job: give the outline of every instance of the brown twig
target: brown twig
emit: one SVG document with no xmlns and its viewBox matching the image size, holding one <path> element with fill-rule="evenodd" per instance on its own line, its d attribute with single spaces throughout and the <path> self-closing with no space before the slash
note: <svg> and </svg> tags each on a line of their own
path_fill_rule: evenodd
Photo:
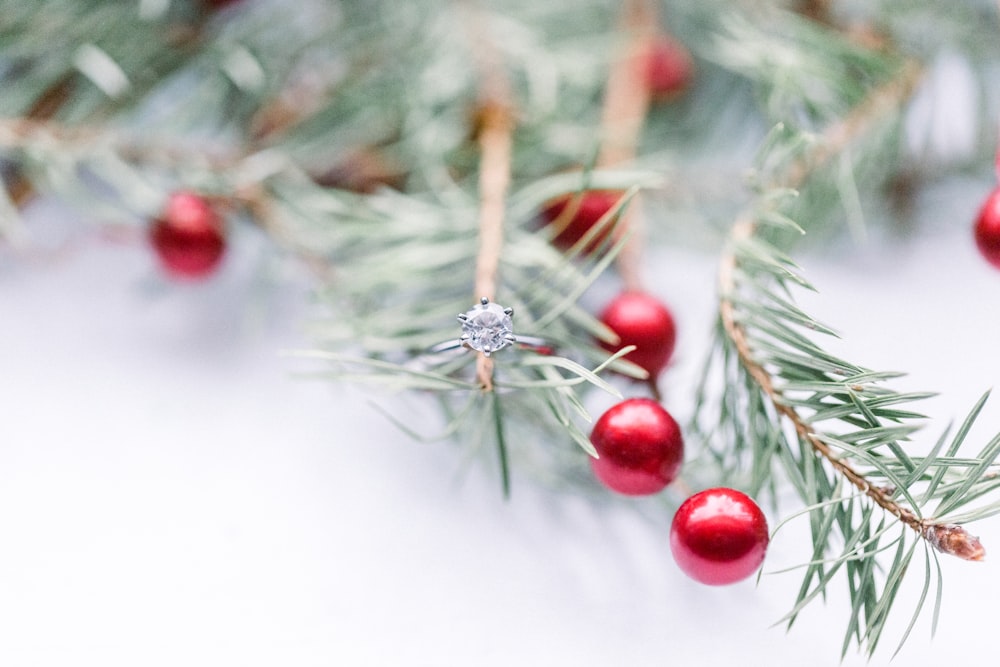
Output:
<svg viewBox="0 0 1000 667">
<path fill-rule="evenodd" d="M 479 215 L 480 243 L 476 261 L 475 295 L 492 299 L 495 295 L 500 256 L 503 243 L 503 228 L 506 193 L 509 185 L 513 122 L 509 109 L 497 106 L 491 109 L 480 133 L 479 142 L 481 152 L 479 181 L 480 193 L 480 211 Z M 492 391 L 493 359 L 480 352 L 477 361 L 477 377 L 484 391 Z"/>
<path fill-rule="evenodd" d="M 832 0 L 800 0 L 794 10 L 812 20 L 824 25 L 832 25 L 830 13 Z"/>
<path fill-rule="evenodd" d="M 11 202 L 20 210 L 34 195 L 34 187 L 30 182 L 17 167 L 11 169 L 2 182 L 2 186 L 6 187 Z"/>
<path fill-rule="evenodd" d="M 745 328 L 739 323 L 732 297 L 737 289 L 735 275 L 738 264 L 734 250 L 730 250 L 723 257 L 719 272 L 720 298 L 720 314 L 725 332 L 735 348 L 745 370 L 768 398 L 777 412 L 789 421 L 802 441 L 806 442 L 842 476 L 877 505 L 911 528 L 938 550 L 969 560 L 982 560 L 986 552 L 976 538 L 958 526 L 939 524 L 921 518 L 913 511 L 893 501 L 891 492 L 872 484 L 846 460 L 838 456 L 810 423 L 782 399 L 782 394 L 765 368 L 755 360 Z M 795 163 L 787 173 L 782 187 L 798 187 L 818 168 L 843 150 L 876 120 L 908 99 L 919 78 L 919 69 L 909 65 L 899 78 L 877 89 L 850 115 L 827 130 L 818 146 L 811 154 Z M 741 217 L 730 232 L 731 248 L 752 237 L 758 228 L 752 217 Z"/>
<path fill-rule="evenodd" d="M 922 76 L 922 69 L 915 62 L 908 62 L 898 77 L 876 89 L 849 114 L 839 122 L 828 127 L 815 147 L 809 154 L 794 163 L 787 172 L 780 187 L 789 188 L 797 188 L 815 171 L 841 152 L 864 132 L 873 122 L 898 108 L 914 91 Z"/>
<path fill-rule="evenodd" d="M 217 171 L 237 169 L 244 160 L 253 159 L 253 155 L 227 150 L 222 147 L 206 150 L 206 146 L 195 147 L 178 143 L 166 144 L 138 140 L 90 125 L 67 126 L 55 121 L 29 118 L 0 118 L 0 147 L 14 148 L 43 144 L 57 145 L 78 150 L 92 149 L 96 146 L 107 146 L 124 159 L 138 163 L 168 164 L 172 166 L 200 164 Z M 311 271 L 326 283 L 332 281 L 334 269 L 325 258 L 295 242 L 288 227 L 280 220 L 270 194 L 257 183 L 244 186 L 227 196 L 211 197 L 213 204 L 222 210 L 245 209 L 250 215 L 250 220 L 277 242 L 294 251 Z"/>
<path fill-rule="evenodd" d="M 657 33 L 655 8 L 649 0 L 629 0 L 623 4 L 620 30 L 626 38 L 622 52 L 615 60 L 609 72 L 602 109 L 601 130 L 602 141 L 597 160 L 598 166 L 614 166 L 634 159 L 638 141 L 650 104 L 650 94 L 641 65 L 649 50 Z"/>
<path fill-rule="evenodd" d="M 256 147 L 270 146 L 280 140 L 288 131 L 313 116 L 333 96 L 341 77 L 338 67 L 311 68 L 306 72 L 295 72 L 289 76 L 283 88 L 271 99 L 263 104 L 254 114 L 249 123 L 250 135 Z"/>
<path fill-rule="evenodd" d="M 650 102 L 650 93 L 641 65 L 649 52 L 657 31 L 657 14 L 654 4 L 648 0 L 628 0 L 622 7 L 621 32 L 627 36 L 623 51 L 611 67 L 606 86 L 601 119 L 601 146 L 596 163 L 598 167 L 613 167 L 633 160 L 636 156 L 638 143 Z M 616 267 L 627 290 L 642 290 L 641 267 L 642 228 L 638 196 L 630 204 L 614 229 L 613 238 L 617 242 L 629 234 L 616 259 Z"/>
<path fill-rule="evenodd" d="M 499 262 L 503 241 L 503 228 L 506 194 L 509 184 L 513 122 L 510 111 L 505 107 L 487 102 L 483 127 L 478 138 L 480 153 L 479 193 L 480 197 L 479 222 L 479 247 L 476 260 L 475 295 L 493 299 L 496 293 Z"/>
<path fill-rule="evenodd" d="M 325 285 L 333 284 L 336 274 L 336 268 L 329 259 L 296 241 L 294 232 L 283 220 L 271 194 L 259 184 L 252 184 L 229 196 L 213 198 L 213 204 L 224 212 L 230 212 L 242 208 L 249 214 L 249 220 L 277 243 L 293 252 L 308 270 Z"/>
<path fill-rule="evenodd" d="M 641 134 L 651 101 L 650 89 L 645 78 L 645 61 L 659 32 L 657 8 L 650 0 L 629 0 L 622 5 L 621 31 L 627 38 L 622 52 L 611 67 L 606 84 L 601 123 L 602 144 L 596 161 L 597 167 L 613 167 L 635 159 Z M 641 264 L 644 233 L 640 199 L 638 194 L 630 203 L 612 233 L 613 241 L 623 243 L 614 263 L 626 290 L 643 291 Z M 660 401 L 662 397 L 655 377 L 650 377 L 647 384 L 654 399 Z"/>
<path fill-rule="evenodd" d="M 486 30 L 486 16 L 470 3 L 462 5 L 473 51 L 480 77 L 480 102 L 476 113 L 477 141 L 480 150 L 479 171 L 479 247 L 477 251 L 474 285 L 474 299 L 487 298 L 493 300 L 496 294 L 500 259 L 502 251 L 506 196 L 510 181 L 513 134 L 515 124 L 510 86 L 501 56 Z M 493 359 L 480 351 L 476 362 L 477 378 L 483 392 L 493 391 Z"/>
<path fill-rule="evenodd" d="M 188 145 L 174 141 L 169 143 L 143 140 L 93 125 L 65 125 L 56 121 L 32 119 L 22 117 L 0 118 L 0 148 L 21 148 L 46 144 L 58 145 L 63 149 L 91 149 L 97 146 L 106 146 L 112 149 L 125 160 L 142 163 L 179 165 L 184 164 L 204 164 L 215 170 L 229 169 L 248 156 L 243 153 L 224 146 L 206 146 L 204 142 Z"/>
<path fill-rule="evenodd" d="M 51 119 L 59 110 L 67 100 L 73 89 L 73 76 L 66 75 L 44 91 L 35 101 L 25 114 L 26 118 L 42 121 Z M 21 208 L 33 197 L 35 190 L 30 180 L 19 170 L 14 169 L 6 185 L 11 200 L 16 207 Z"/>
</svg>

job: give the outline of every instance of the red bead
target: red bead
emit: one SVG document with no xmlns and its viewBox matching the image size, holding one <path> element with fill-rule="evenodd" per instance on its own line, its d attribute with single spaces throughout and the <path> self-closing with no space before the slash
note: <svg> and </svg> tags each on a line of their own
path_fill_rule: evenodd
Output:
<svg viewBox="0 0 1000 667">
<path fill-rule="evenodd" d="M 600 316 L 600 320 L 619 336 L 620 344 L 615 346 L 602 342 L 602 346 L 612 352 L 629 345 L 635 345 L 636 349 L 626 355 L 625 358 L 646 370 L 651 379 L 655 379 L 671 358 L 676 342 L 676 326 L 670 311 L 657 299 L 645 293 L 633 291 L 627 291 L 618 295 L 605 309 Z"/>
<path fill-rule="evenodd" d="M 766 519 L 757 504 L 745 494 L 729 488 L 714 488 L 695 494 L 682 503 L 674 517 L 670 531 L 670 547 L 677 565 L 691 578 L 708 585 L 722 585 L 734 583 L 748 577 L 759 568 L 764 559 L 769 539 Z"/>
<path fill-rule="evenodd" d="M 623 194 L 618 191 L 599 191 L 595 190 L 573 195 L 565 195 L 550 202 L 542 211 L 542 216 L 550 225 L 558 220 L 560 224 L 565 223 L 558 231 L 552 242 L 562 249 L 568 249 L 582 239 L 618 202 Z M 611 225 L 609 224 L 587 244 L 583 251 L 589 253 L 597 249 L 610 235 Z M 570 207 L 571 217 L 564 221 L 561 216 Z"/>
<path fill-rule="evenodd" d="M 989 196 L 979 212 L 975 226 L 975 239 L 979 250 L 986 260 L 1000 269 L 1000 186 L 989 195 Z"/>
<path fill-rule="evenodd" d="M 207 277 L 218 267 L 225 249 L 222 220 L 203 198 L 190 192 L 178 192 L 171 195 L 160 218 L 155 220 L 150 229 L 150 240 L 162 266 L 173 277 L 194 279 Z"/>
<path fill-rule="evenodd" d="M 657 402 L 644 398 L 631 398 L 612 407 L 599 418 L 595 425 L 590 438 L 600 458 L 591 459 L 592 470 L 599 480 L 612 490 L 628 495 L 646 495 L 658 492 L 668 485 L 678 474 L 683 458 L 683 438 L 678 424 Z"/>
<path fill-rule="evenodd" d="M 689 53 L 685 47 L 674 39 L 664 36 L 654 41 L 649 50 L 645 59 L 645 76 L 651 97 L 657 101 L 669 100 L 685 90 L 693 77 L 693 62 Z"/>
</svg>

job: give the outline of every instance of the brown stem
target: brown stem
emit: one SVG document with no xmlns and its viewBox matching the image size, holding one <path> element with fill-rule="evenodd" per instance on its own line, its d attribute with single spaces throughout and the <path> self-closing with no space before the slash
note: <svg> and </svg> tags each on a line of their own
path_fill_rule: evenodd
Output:
<svg viewBox="0 0 1000 667">
<path fill-rule="evenodd" d="M 623 4 L 620 30 L 627 38 L 622 51 L 612 64 L 606 85 L 602 111 L 601 130 L 602 142 L 597 160 L 598 166 L 614 166 L 634 159 L 638 141 L 650 103 L 650 93 L 643 75 L 642 63 L 652 44 L 657 31 L 657 18 L 655 9 L 649 0 L 629 0 Z"/>
<path fill-rule="evenodd" d="M 250 133 L 255 146 L 260 147 L 274 144 L 292 128 L 313 116 L 333 94 L 338 83 L 339 73 L 336 67 L 309 71 L 307 76 L 300 75 L 287 81 L 283 89 L 255 112 L 249 123 Z"/>
<path fill-rule="evenodd" d="M 797 4 L 796 11 L 808 18 L 825 25 L 832 25 L 830 14 L 832 0 L 800 0 Z"/>
<path fill-rule="evenodd" d="M 246 210 L 252 223 L 258 227 L 270 238 L 280 245 L 291 250 L 307 268 L 324 284 L 332 284 L 336 274 L 335 268 L 327 258 L 298 243 L 291 229 L 282 220 L 269 193 L 258 184 L 253 184 L 227 197 L 218 198 L 212 202 L 223 211 L 231 211 L 240 207 Z"/>
<path fill-rule="evenodd" d="M 479 224 L 479 248 L 476 261 L 475 286 L 475 297 L 493 299 L 496 293 L 499 262 L 503 244 L 503 229 L 506 193 L 509 185 L 510 176 L 513 123 L 512 115 L 507 107 L 498 105 L 484 106 L 483 122 L 478 139 L 481 153 L 479 181 L 480 199 Z M 493 391 L 493 360 L 481 352 L 477 359 L 477 377 L 484 391 Z"/>
<path fill-rule="evenodd" d="M 597 166 L 610 168 L 635 159 L 639 139 L 650 102 L 649 88 L 643 77 L 644 69 L 641 65 L 649 51 L 657 31 L 657 14 L 653 3 L 648 0 L 629 0 L 622 7 L 621 31 L 628 37 L 624 49 L 611 67 L 606 85 L 601 124 L 602 145 L 597 160 Z M 616 259 L 616 267 L 627 290 L 642 290 L 640 266 L 642 239 L 642 222 L 639 213 L 640 204 L 637 196 L 631 203 L 614 229 L 613 239 L 618 242 L 628 233 L 628 237 Z"/>
<path fill-rule="evenodd" d="M 501 106 L 489 106 L 485 108 L 483 124 L 478 140 L 480 151 L 479 191 L 480 195 L 479 224 L 479 248 L 476 261 L 475 294 L 477 298 L 485 297 L 493 299 L 496 293 L 499 260 L 503 243 L 503 228 L 506 192 L 509 186 L 513 121 L 509 110 Z"/>
<path fill-rule="evenodd" d="M 189 145 L 141 140 L 92 125 L 79 125 L 67 126 L 56 121 L 14 117 L 0 119 L 0 148 L 19 148 L 57 143 L 61 146 L 80 149 L 99 145 L 112 148 L 124 159 L 136 162 L 155 164 L 204 164 L 216 170 L 224 170 L 232 167 L 248 156 L 223 146 Z"/>
<path fill-rule="evenodd" d="M 220 171 L 237 167 L 241 161 L 253 156 L 221 150 L 206 151 L 204 146 L 199 148 L 175 144 L 170 145 L 136 141 L 92 126 L 67 126 L 54 121 L 29 118 L 0 118 L 0 147 L 17 147 L 41 144 L 72 146 L 76 149 L 97 145 L 112 147 L 123 158 L 130 161 L 177 165 L 202 163 Z M 325 258 L 296 243 L 289 229 L 278 218 L 269 193 L 256 184 L 252 184 L 226 197 L 213 198 L 214 205 L 224 208 L 244 207 L 250 214 L 250 219 L 277 242 L 293 250 L 314 273 L 326 282 L 332 281 L 334 269 Z"/>
<path fill-rule="evenodd" d="M 848 145 L 865 132 L 874 122 L 897 109 L 914 91 L 922 76 L 922 69 L 915 62 L 908 62 L 904 66 L 899 76 L 877 88 L 849 114 L 840 121 L 829 126 L 825 131 L 814 149 L 804 157 L 792 164 L 779 187 L 797 188 L 815 171 L 846 149 Z"/>
<path fill-rule="evenodd" d="M 733 249 L 724 254 L 719 271 L 720 301 L 720 314 L 725 333 L 734 346 L 745 370 L 768 398 L 776 411 L 790 422 L 801 440 L 806 442 L 842 476 L 877 505 L 911 528 L 938 550 L 969 560 L 982 560 L 986 552 L 977 539 L 958 526 L 937 524 L 929 520 L 920 518 L 916 513 L 894 501 L 890 492 L 869 482 L 866 477 L 833 451 L 811 424 L 782 399 L 782 394 L 765 368 L 755 360 L 745 328 L 739 323 L 732 297 L 737 289 L 735 274 L 738 262 Z M 815 170 L 841 151 L 877 119 L 898 106 L 909 97 L 918 79 L 916 67 L 907 67 L 899 78 L 872 92 L 868 99 L 842 121 L 828 128 L 817 149 L 791 167 L 782 185 L 786 187 L 797 187 Z M 758 228 L 752 217 L 741 217 L 730 232 L 730 248 L 752 237 Z"/>
<path fill-rule="evenodd" d="M 73 89 L 73 79 L 71 75 L 65 75 L 41 94 L 27 111 L 24 117 L 41 121 L 51 119 L 65 103 Z M 16 207 L 20 208 L 32 198 L 35 192 L 33 185 L 23 174 L 20 170 L 14 169 L 6 186 L 11 200 Z"/>
<path fill-rule="evenodd" d="M 6 179 L 3 179 L 2 186 L 6 187 L 10 200 L 16 208 L 21 209 L 33 196 L 35 191 L 33 185 L 23 174 L 17 167 L 10 169 Z"/>
<path fill-rule="evenodd" d="M 477 139 L 480 151 L 479 170 L 479 247 L 476 259 L 474 287 L 474 299 L 494 299 L 497 289 L 500 256 L 502 251 L 506 196 L 510 181 L 513 135 L 515 124 L 510 86 L 501 56 L 486 29 L 486 16 L 471 3 L 462 5 L 473 51 L 480 77 L 480 100 L 476 115 Z M 477 378 L 483 392 L 493 391 L 493 359 L 480 352 L 477 358 Z"/>
</svg>

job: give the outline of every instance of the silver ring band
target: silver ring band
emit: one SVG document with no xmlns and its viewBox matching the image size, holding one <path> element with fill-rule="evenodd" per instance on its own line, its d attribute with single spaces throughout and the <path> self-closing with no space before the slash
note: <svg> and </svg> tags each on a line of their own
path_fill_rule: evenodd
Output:
<svg viewBox="0 0 1000 667">
<path fill-rule="evenodd" d="M 547 349 L 551 347 L 550 343 L 541 337 L 515 335 L 508 339 L 510 344 L 514 344 L 526 347 Z M 438 353 L 463 348 L 471 350 L 476 349 L 469 345 L 466 339 L 459 338 L 441 342 L 428 349 L 428 353 Z"/>
</svg>

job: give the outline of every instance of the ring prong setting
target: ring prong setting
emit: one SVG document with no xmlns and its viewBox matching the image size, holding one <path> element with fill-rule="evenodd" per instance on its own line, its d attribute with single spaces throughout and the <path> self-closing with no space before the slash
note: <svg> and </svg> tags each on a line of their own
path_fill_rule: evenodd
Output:
<svg viewBox="0 0 1000 667">
<path fill-rule="evenodd" d="M 464 346 L 483 353 L 486 357 L 514 342 L 512 318 L 513 310 L 492 302 L 486 297 L 482 297 L 479 303 L 458 317 L 462 328 L 461 342 Z"/>
<path fill-rule="evenodd" d="M 464 313 L 456 316 L 461 325 L 461 337 L 434 346 L 431 351 L 438 352 L 459 348 L 463 348 L 480 352 L 486 357 L 508 346 L 516 345 L 539 348 L 550 344 L 543 339 L 531 336 L 518 336 L 514 334 L 512 322 L 514 309 L 490 302 L 489 298 L 483 296 L 477 304 Z"/>
</svg>

